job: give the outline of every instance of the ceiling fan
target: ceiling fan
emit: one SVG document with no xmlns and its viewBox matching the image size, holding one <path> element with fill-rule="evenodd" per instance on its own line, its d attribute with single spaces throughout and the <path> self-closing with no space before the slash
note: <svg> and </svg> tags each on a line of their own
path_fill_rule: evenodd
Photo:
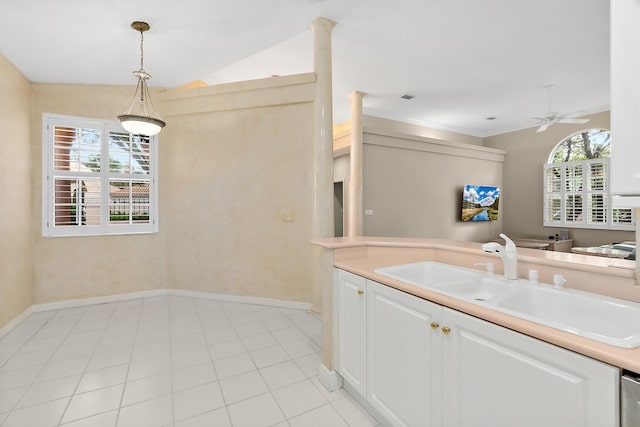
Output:
<svg viewBox="0 0 640 427">
<path fill-rule="evenodd" d="M 548 92 L 549 112 L 546 116 L 542 117 L 536 117 L 532 118 L 539 122 L 540 126 L 535 132 L 541 132 L 546 131 L 549 127 L 555 123 L 568 124 L 582 124 L 587 123 L 590 119 L 581 119 L 567 118 L 559 116 L 557 112 L 551 112 L 551 92 L 555 89 L 555 85 L 548 85 L 544 87 Z"/>
</svg>

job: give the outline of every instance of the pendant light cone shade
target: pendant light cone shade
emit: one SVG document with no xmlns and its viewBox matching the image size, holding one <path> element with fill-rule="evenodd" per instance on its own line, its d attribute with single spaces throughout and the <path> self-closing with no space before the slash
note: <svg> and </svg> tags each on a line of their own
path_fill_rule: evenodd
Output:
<svg viewBox="0 0 640 427">
<path fill-rule="evenodd" d="M 140 69 L 133 72 L 138 80 L 135 92 L 129 108 L 122 114 L 117 117 L 126 131 L 137 134 L 152 136 L 158 134 L 165 125 L 165 122 L 160 119 L 153 106 L 148 89 L 147 82 L 151 77 L 144 69 L 143 64 L 144 57 L 143 52 L 143 36 L 144 32 L 149 30 L 149 25 L 144 22 L 136 21 L 131 24 L 132 29 L 140 32 L 141 36 L 141 42 L 140 46 L 141 54 Z"/>
</svg>

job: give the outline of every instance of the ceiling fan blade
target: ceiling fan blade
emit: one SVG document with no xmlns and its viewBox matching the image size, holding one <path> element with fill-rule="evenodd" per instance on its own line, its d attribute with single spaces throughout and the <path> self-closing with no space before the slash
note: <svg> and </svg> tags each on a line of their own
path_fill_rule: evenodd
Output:
<svg viewBox="0 0 640 427">
<path fill-rule="evenodd" d="M 590 119 L 575 119 L 557 118 L 559 119 L 555 120 L 557 123 L 572 124 L 583 124 L 589 122 Z"/>
<path fill-rule="evenodd" d="M 551 126 L 552 123 L 546 123 L 542 125 L 535 131 L 538 132 L 543 132 L 547 130 L 549 126 Z"/>
<path fill-rule="evenodd" d="M 564 118 L 557 113 L 551 110 L 551 92 L 555 89 L 555 85 L 548 85 L 544 87 L 548 93 L 549 109 L 549 113 L 544 117 L 537 117 L 532 119 L 539 121 L 539 127 L 536 132 L 542 132 L 546 131 L 549 127 L 555 123 L 574 124 L 583 124 L 589 122 L 590 119 Z"/>
</svg>

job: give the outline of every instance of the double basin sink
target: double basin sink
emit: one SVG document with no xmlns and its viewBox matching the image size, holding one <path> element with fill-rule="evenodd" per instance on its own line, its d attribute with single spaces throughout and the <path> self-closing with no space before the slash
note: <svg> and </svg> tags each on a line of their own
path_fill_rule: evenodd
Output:
<svg viewBox="0 0 640 427">
<path fill-rule="evenodd" d="M 540 324 L 622 348 L 634 348 L 640 346 L 640 304 L 619 299 L 571 289 L 555 289 L 550 285 L 534 283 L 524 279 L 509 280 L 497 275 L 490 276 L 476 270 L 429 261 L 381 268 L 374 271 L 379 274 L 416 286 Z"/>
</svg>

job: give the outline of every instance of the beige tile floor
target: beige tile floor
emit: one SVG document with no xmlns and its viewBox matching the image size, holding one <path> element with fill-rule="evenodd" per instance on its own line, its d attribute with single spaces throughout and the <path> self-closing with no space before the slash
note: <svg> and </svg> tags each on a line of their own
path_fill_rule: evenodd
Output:
<svg viewBox="0 0 640 427">
<path fill-rule="evenodd" d="M 0 426 L 5 427 L 123 427 L 127 426 L 144 427 L 264 427 L 355 427 L 378 426 L 377 422 L 343 390 L 328 393 L 318 381 L 317 368 L 320 362 L 321 322 L 318 316 L 304 311 L 174 296 L 161 296 L 32 314 L 0 340 Z"/>
</svg>

